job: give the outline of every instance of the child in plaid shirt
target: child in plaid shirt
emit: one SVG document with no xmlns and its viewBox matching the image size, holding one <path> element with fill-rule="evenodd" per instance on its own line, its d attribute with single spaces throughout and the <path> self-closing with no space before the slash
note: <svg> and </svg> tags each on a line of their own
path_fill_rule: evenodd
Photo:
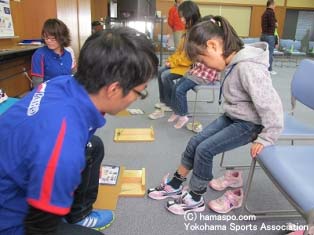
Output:
<svg viewBox="0 0 314 235">
<path fill-rule="evenodd" d="M 173 122 L 177 120 L 176 124 L 173 126 L 177 129 L 181 128 L 187 123 L 189 119 L 187 115 L 188 114 L 187 99 L 187 92 L 192 89 L 197 85 L 207 85 L 215 82 L 218 78 L 218 72 L 215 70 L 208 67 L 202 63 L 196 62 L 198 63 L 193 64 L 191 69 L 177 82 L 173 90 L 171 98 L 171 107 L 174 112 L 173 113 L 168 120 L 168 122 Z"/>
</svg>

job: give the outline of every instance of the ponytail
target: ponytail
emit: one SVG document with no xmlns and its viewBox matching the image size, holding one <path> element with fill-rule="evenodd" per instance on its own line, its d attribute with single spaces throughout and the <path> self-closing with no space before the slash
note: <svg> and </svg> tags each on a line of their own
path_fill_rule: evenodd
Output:
<svg viewBox="0 0 314 235">
<path fill-rule="evenodd" d="M 212 18 L 218 23 L 219 27 L 221 27 L 223 31 L 224 51 L 223 55 L 224 55 L 225 59 L 227 57 L 234 52 L 237 52 L 243 48 L 243 43 L 241 39 L 239 37 L 234 29 L 231 25 L 224 17 L 220 16 L 216 16 Z"/>
<path fill-rule="evenodd" d="M 225 18 L 221 16 L 215 16 L 208 20 L 200 23 L 192 27 L 188 34 L 188 40 L 186 48 L 187 55 L 189 56 L 191 60 L 195 60 L 199 54 L 204 54 L 204 50 L 207 46 L 207 41 L 213 38 L 217 37 L 222 39 L 224 52 L 223 53 L 224 59 L 234 52 L 237 52 L 243 48 L 243 42 L 238 36 L 235 30 Z"/>
</svg>

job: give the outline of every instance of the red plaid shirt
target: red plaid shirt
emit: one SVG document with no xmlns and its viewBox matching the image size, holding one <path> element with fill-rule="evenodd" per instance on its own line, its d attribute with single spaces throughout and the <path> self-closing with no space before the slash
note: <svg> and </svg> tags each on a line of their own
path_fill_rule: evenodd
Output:
<svg viewBox="0 0 314 235">
<path fill-rule="evenodd" d="M 202 63 L 196 62 L 198 63 L 193 64 L 191 69 L 188 72 L 189 74 L 197 77 L 202 79 L 207 82 L 212 82 L 216 80 L 218 80 L 218 72 L 215 70 L 208 67 Z"/>
</svg>

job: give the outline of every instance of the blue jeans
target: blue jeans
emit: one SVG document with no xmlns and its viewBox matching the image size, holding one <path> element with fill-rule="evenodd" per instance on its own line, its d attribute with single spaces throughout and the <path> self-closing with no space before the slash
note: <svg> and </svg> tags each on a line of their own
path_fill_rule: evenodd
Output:
<svg viewBox="0 0 314 235">
<path fill-rule="evenodd" d="M 255 140 L 263 128 L 264 127 L 250 122 L 237 119 L 232 119 L 224 114 L 210 124 L 201 132 L 190 139 L 184 153 L 182 154 L 181 163 L 186 169 L 193 170 L 189 186 L 192 191 L 195 192 L 205 193 L 209 181 L 213 178 L 212 171 L 213 157 L 218 154 L 247 144 Z"/>
<path fill-rule="evenodd" d="M 171 73 L 169 67 L 163 66 L 158 70 L 158 78 L 159 92 L 160 102 L 164 103 L 168 106 L 171 106 L 171 97 L 174 86 L 174 80 L 175 80 L 181 77 L 183 75 L 175 74 Z"/>
<path fill-rule="evenodd" d="M 187 97 L 187 93 L 189 90 L 194 88 L 194 87 L 198 84 L 193 81 L 184 77 L 183 77 L 176 83 L 172 93 L 171 102 L 171 107 L 175 114 L 179 115 L 180 116 L 184 116 L 188 114 Z"/>
<path fill-rule="evenodd" d="M 88 144 L 85 151 L 86 159 L 86 165 L 81 175 L 81 182 L 79 186 L 74 193 L 74 201 L 73 201 L 70 213 L 66 216 L 66 220 L 70 223 L 75 223 L 81 220 L 87 216 L 91 212 L 93 208 L 92 206 L 96 200 L 98 194 L 99 178 L 99 172 L 100 168 L 104 155 L 104 146 L 102 140 L 97 136 L 92 136 L 92 137 Z"/>
<path fill-rule="evenodd" d="M 274 35 L 272 35 L 262 34 L 260 40 L 268 43 L 269 49 L 269 66 L 268 70 L 271 71 L 272 71 L 273 54 L 275 47 L 275 42 L 276 40 Z"/>
</svg>

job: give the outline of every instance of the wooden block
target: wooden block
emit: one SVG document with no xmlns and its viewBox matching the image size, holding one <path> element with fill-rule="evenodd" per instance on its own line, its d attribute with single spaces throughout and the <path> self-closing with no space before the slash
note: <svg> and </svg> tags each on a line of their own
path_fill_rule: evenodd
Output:
<svg viewBox="0 0 314 235">
<path fill-rule="evenodd" d="M 129 112 L 125 109 L 126 110 L 123 110 L 116 114 L 116 116 L 121 117 L 126 117 L 131 116 Z"/>
<path fill-rule="evenodd" d="M 115 130 L 114 141 L 117 142 L 131 142 L 154 141 L 155 137 L 153 128 L 152 127 L 150 128 L 116 128 Z"/>
<path fill-rule="evenodd" d="M 120 195 L 122 197 L 144 197 L 144 196 L 146 192 L 146 175 L 145 168 L 142 168 L 142 170 L 124 170 L 123 176 L 122 179 L 122 185 Z"/>
<path fill-rule="evenodd" d="M 117 184 L 115 185 L 99 185 L 98 196 L 95 203 L 94 203 L 93 207 L 97 209 L 104 209 L 115 210 L 117 205 L 118 198 L 121 191 L 122 181 L 122 177 L 124 173 L 125 168 L 120 166 L 120 170 Z"/>
</svg>

